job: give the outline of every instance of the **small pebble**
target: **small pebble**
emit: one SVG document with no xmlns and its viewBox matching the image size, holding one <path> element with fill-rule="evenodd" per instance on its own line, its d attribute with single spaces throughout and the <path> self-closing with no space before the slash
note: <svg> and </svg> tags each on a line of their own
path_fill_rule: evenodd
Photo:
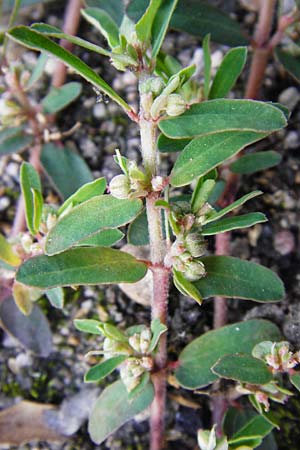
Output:
<svg viewBox="0 0 300 450">
<path fill-rule="evenodd" d="M 289 132 L 288 132 L 284 140 L 284 148 L 287 149 L 296 149 L 298 146 L 299 148 L 299 137 L 297 132 L 295 131 L 291 131 Z"/>
<path fill-rule="evenodd" d="M 300 94 L 299 90 L 295 87 L 290 87 L 281 92 L 281 93 L 278 98 L 279 103 L 283 104 L 285 106 L 291 111 L 294 109 L 300 99 Z"/>
<path fill-rule="evenodd" d="M 10 201 L 8 197 L 3 197 L 1 198 L 0 199 L 0 211 L 4 211 L 10 204 Z"/>
<path fill-rule="evenodd" d="M 275 234 L 274 239 L 274 247 L 276 251 L 282 255 L 287 255 L 294 251 L 295 247 L 295 240 L 294 236 L 290 231 L 286 230 L 283 230 Z"/>
</svg>

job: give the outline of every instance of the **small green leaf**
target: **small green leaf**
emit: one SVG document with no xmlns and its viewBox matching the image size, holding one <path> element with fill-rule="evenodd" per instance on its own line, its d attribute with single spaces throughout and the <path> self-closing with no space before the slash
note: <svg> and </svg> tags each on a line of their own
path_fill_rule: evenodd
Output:
<svg viewBox="0 0 300 450">
<path fill-rule="evenodd" d="M 300 391 L 300 373 L 296 372 L 297 373 L 294 373 L 290 375 L 289 374 L 289 379 L 293 386 L 299 391 Z"/>
<path fill-rule="evenodd" d="M 216 296 L 222 296 L 231 298 L 250 299 L 259 302 L 280 301 L 284 295 L 284 287 L 282 282 L 275 273 L 265 267 L 255 263 L 228 256 L 209 256 L 201 258 L 206 270 L 206 276 L 194 283 L 194 284 L 204 298 Z"/>
<path fill-rule="evenodd" d="M 292 54 L 289 50 L 285 50 L 284 48 L 276 48 L 275 53 L 276 56 L 279 61 L 290 74 L 291 75 L 298 81 L 300 80 L 300 56 Z"/>
<path fill-rule="evenodd" d="M 213 373 L 222 378 L 230 379 L 244 383 L 262 385 L 270 382 L 274 377 L 264 362 L 255 358 L 248 354 L 240 354 L 232 354 L 226 355 L 219 360 L 217 362 L 212 368 Z"/>
<path fill-rule="evenodd" d="M 101 326 L 101 322 L 93 319 L 75 319 L 74 322 L 75 328 L 80 331 L 98 335 L 103 335 L 99 327 L 100 324 Z"/>
<path fill-rule="evenodd" d="M 171 138 L 190 138 L 217 132 L 233 130 L 234 131 L 270 133 L 286 126 L 286 118 L 283 112 L 275 106 L 269 103 L 265 103 L 252 100 L 222 99 L 216 99 L 194 104 L 183 114 L 174 118 L 165 119 L 160 121 L 159 126 L 162 132 L 167 136 Z"/>
<path fill-rule="evenodd" d="M 128 341 L 128 336 L 123 332 L 115 326 L 109 323 L 102 323 L 98 326 L 104 336 L 110 339 L 118 341 L 127 343 Z"/>
<path fill-rule="evenodd" d="M 14 267 L 16 267 L 20 265 L 21 264 L 21 260 L 17 254 L 14 251 L 11 244 L 6 240 L 4 236 L 0 233 L 0 260 Z"/>
<path fill-rule="evenodd" d="M 155 319 L 151 321 L 151 326 L 152 336 L 148 351 L 148 353 L 152 353 L 155 349 L 159 341 L 160 337 L 163 333 L 167 332 L 167 326 L 161 323 L 159 319 Z"/>
<path fill-rule="evenodd" d="M 252 174 L 256 172 L 264 170 L 279 164 L 282 158 L 278 152 L 272 151 L 265 151 L 261 152 L 245 155 L 241 157 L 230 165 L 230 169 L 233 173 L 242 174 Z"/>
<path fill-rule="evenodd" d="M 205 222 L 205 224 L 209 223 L 218 219 L 219 219 L 230 212 L 239 207 L 251 199 L 262 194 L 262 191 L 256 190 L 245 195 L 235 201 L 231 204 L 217 212 L 213 212 Z"/>
<path fill-rule="evenodd" d="M 106 186 L 106 180 L 102 177 L 90 182 L 83 185 L 63 203 L 63 205 L 59 208 L 58 213 L 59 215 L 69 207 L 69 205 L 75 206 L 86 201 L 95 196 L 101 195 L 105 192 Z"/>
<path fill-rule="evenodd" d="M 142 42 L 146 42 L 150 40 L 151 36 L 151 29 L 159 7 L 160 7 L 161 1 L 162 0 L 150 0 L 149 4 L 145 12 L 138 22 L 137 23 L 135 28 L 138 39 Z"/>
<path fill-rule="evenodd" d="M 185 347 L 179 356 L 179 366 L 175 373 L 176 378 L 180 385 L 188 389 L 192 389 L 201 388 L 216 381 L 218 377 L 210 369 L 219 359 L 228 354 L 239 353 L 245 353 L 250 355 L 253 347 L 258 343 L 265 339 L 276 340 L 281 338 L 279 329 L 272 323 L 264 320 L 259 319 L 241 322 L 223 327 L 216 330 L 210 331 L 197 338 Z"/>
<path fill-rule="evenodd" d="M 84 2 L 88 5 L 86 6 L 99 8 L 105 10 L 111 17 L 118 26 L 120 26 L 122 22 L 124 15 L 124 7 L 123 3 L 120 3 L 120 0 L 110 0 L 109 2 L 106 0 L 86 0 L 86 2 Z"/>
<path fill-rule="evenodd" d="M 106 50 L 99 46 L 78 37 L 67 34 L 58 28 L 51 25 L 40 23 L 36 23 L 31 26 L 31 28 L 39 32 L 48 36 L 57 38 L 64 39 L 74 44 L 87 49 L 90 51 L 106 56 L 110 56 L 111 52 Z"/>
<path fill-rule="evenodd" d="M 38 306 L 34 304 L 31 314 L 25 317 L 18 308 L 12 298 L 8 297 L 0 303 L 0 317 L 2 325 L 7 332 L 15 337 L 21 344 L 25 348 L 42 357 L 47 358 L 52 351 L 52 337 L 48 321 Z"/>
<path fill-rule="evenodd" d="M 237 229 L 247 228 L 252 226 L 258 223 L 262 223 L 267 221 L 266 217 L 263 213 L 258 212 L 254 213 L 250 213 L 238 216 L 234 216 L 219 220 L 203 226 L 202 233 L 204 236 L 208 236 L 226 232 Z"/>
<path fill-rule="evenodd" d="M 160 135 L 157 142 L 158 148 L 161 153 L 166 153 L 182 151 L 186 146 L 188 144 L 191 142 L 191 139 L 173 139 L 169 138 L 162 134 L 160 134 Z"/>
<path fill-rule="evenodd" d="M 204 180 L 200 178 L 193 192 L 191 203 L 192 211 L 195 213 L 199 211 L 199 210 L 207 201 L 210 195 L 213 190 L 216 183 L 215 183 L 214 179 L 208 179 Z"/>
<path fill-rule="evenodd" d="M 41 192 L 41 185 L 40 178 L 38 174 L 32 165 L 24 161 L 21 166 L 20 173 L 20 179 L 22 194 L 24 198 L 25 208 L 26 221 L 28 228 L 32 235 L 35 235 L 38 231 L 39 226 L 41 218 L 42 201 Z M 36 194 L 39 193 L 40 195 Z"/>
<path fill-rule="evenodd" d="M 176 7 L 178 0 L 164 0 L 161 4 L 155 17 L 153 23 L 151 32 L 152 36 L 152 58 L 156 58 L 159 52 L 163 42 L 169 26 L 170 21 Z"/>
<path fill-rule="evenodd" d="M 19 26 L 12 29 L 7 33 L 12 39 L 21 44 L 32 49 L 48 53 L 63 61 L 66 65 L 72 68 L 85 79 L 91 83 L 97 88 L 102 91 L 122 107 L 126 111 L 131 111 L 131 107 L 100 77 L 97 73 L 76 56 L 71 53 L 49 39 L 45 36 L 31 29 L 24 26 Z"/>
<path fill-rule="evenodd" d="M 36 82 L 40 79 L 43 74 L 46 64 L 48 60 L 48 56 L 46 54 L 42 53 L 41 53 L 33 70 L 30 77 L 27 82 L 26 85 L 26 90 L 27 90 L 31 89 Z"/>
<path fill-rule="evenodd" d="M 6 127 L 1 129 L 0 132 L 0 143 L 1 143 L 8 138 L 9 138 L 18 134 L 22 133 L 23 129 L 22 125 L 18 127 Z"/>
<path fill-rule="evenodd" d="M 110 47 L 113 48 L 119 45 L 119 29 L 117 25 L 107 12 L 105 10 L 97 8 L 86 8 L 81 10 L 83 17 L 96 28 L 97 28 L 106 39 Z"/>
<path fill-rule="evenodd" d="M 80 95 L 82 88 L 80 83 L 76 82 L 69 82 L 58 88 L 53 87 L 47 95 L 42 101 L 43 112 L 47 114 L 51 114 L 56 113 L 60 111 L 66 107 L 72 102 Z"/>
<path fill-rule="evenodd" d="M 214 78 L 211 88 L 209 92 L 209 99 L 214 99 L 226 97 L 226 96 L 230 91 L 235 84 L 245 65 L 247 58 L 247 47 L 237 47 L 230 50 L 225 56 Z"/>
<path fill-rule="evenodd" d="M 52 256 L 41 255 L 27 260 L 19 269 L 17 273 L 17 280 L 22 283 L 28 285 L 43 288 L 51 288 L 59 286 L 68 286 L 89 284 L 91 285 L 117 283 L 132 283 L 138 281 L 145 276 L 147 270 L 147 266 L 130 255 L 121 251 L 109 248 L 96 247 L 94 248 L 76 248 L 60 254 Z"/>
<path fill-rule="evenodd" d="M 23 315 L 28 316 L 32 312 L 33 306 L 33 302 L 32 302 L 30 297 L 29 288 L 21 283 L 14 281 L 12 292 L 14 300 L 18 308 L 21 312 Z"/>
<path fill-rule="evenodd" d="M 196 287 L 189 281 L 187 280 L 181 272 L 177 271 L 173 268 L 173 276 L 174 284 L 179 291 L 184 295 L 193 298 L 200 306 L 202 303 L 203 299 L 200 293 Z"/>
<path fill-rule="evenodd" d="M 1 135 L 0 138 L 0 156 L 14 153 L 18 153 L 23 151 L 25 150 L 32 144 L 33 140 L 32 136 L 26 135 L 22 133 L 18 133 L 20 134 L 14 134 L 6 138 L 1 139 Z M 1 133 L 3 137 L 3 132 L 7 131 L 7 129 L 6 129 L 1 132 Z M 15 129 L 9 129 L 11 131 Z"/>
<path fill-rule="evenodd" d="M 146 387 L 130 402 L 129 395 L 123 382 L 120 380 L 107 387 L 101 394 L 92 410 L 89 421 L 89 432 L 92 439 L 96 444 L 100 444 L 112 433 L 133 417 L 146 409 L 151 403 L 154 397 L 154 391 L 152 383 L 148 383 Z"/>
<path fill-rule="evenodd" d="M 45 294 L 52 306 L 59 309 L 63 309 L 64 305 L 64 293 L 62 288 L 58 287 L 54 288 L 45 290 Z"/>
<path fill-rule="evenodd" d="M 124 237 L 124 233 L 117 229 L 104 229 L 106 230 L 101 230 L 101 231 L 88 238 L 83 240 L 76 244 L 76 246 L 85 247 L 83 246 L 100 247 L 110 247 L 120 241 Z"/>
<path fill-rule="evenodd" d="M 260 415 L 256 415 L 251 419 L 230 438 L 229 444 L 236 442 L 238 442 L 242 445 L 243 440 L 247 438 L 250 439 L 255 436 L 262 438 L 266 436 L 271 432 L 274 427 L 264 416 Z"/>
<path fill-rule="evenodd" d="M 83 240 L 92 236 L 105 228 L 115 228 L 124 225 L 134 219 L 140 211 L 142 207 L 142 203 L 139 199 L 128 200 L 126 199 L 122 200 L 115 198 L 110 195 L 100 195 L 92 198 L 76 206 L 68 213 L 61 217 L 48 234 L 45 247 L 46 254 L 53 255 L 61 252 L 79 243 Z"/>
<path fill-rule="evenodd" d="M 115 356 L 100 363 L 96 365 L 89 369 L 85 375 L 84 380 L 86 382 L 97 382 L 101 380 L 114 371 L 121 363 L 125 361 L 127 357 L 125 356 Z"/>
<path fill-rule="evenodd" d="M 202 44 L 203 51 L 204 57 L 204 85 L 203 90 L 204 94 L 204 98 L 207 99 L 208 97 L 210 87 L 211 75 L 211 64 L 210 43 L 210 34 L 209 34 L 204 37 Z"/>
<path fill-rule="evenodd" d="M 149 243 L 148 222 L 146 212 L 147 211 L 143 210 L 142 211 L 130 224 L 128 229 L 127 238 L 129 244 L 135 245 L 137 246 L 150 244 Z"/>
<path fill-rule="evenodd" d="M 236 154 L 246 146 L 256 141 L 264 138 L 266 134 L 255 132 L 233 131 L 228 131 L 224 132 L 217 132 L 213 134 L 201 136 L 191 141 L 180 154 L 171 172 L 170 182 L 173 186 L 178 187 L 186 185 L 190 183 L 197 177 L 204 175 L 223 162 Z"/>
<path fill-rule="evenodd" d="M 63 199 L 67 198 L 79 189 L 83 185 L 92 181 L 93 177 L 89 168 L 83 159 L 75 153 L 67 148 L 61 148 L 53 144 L 47 144 L 42 146 L 41 161 L 46 173 L 55 189 Z"/>
</svg>

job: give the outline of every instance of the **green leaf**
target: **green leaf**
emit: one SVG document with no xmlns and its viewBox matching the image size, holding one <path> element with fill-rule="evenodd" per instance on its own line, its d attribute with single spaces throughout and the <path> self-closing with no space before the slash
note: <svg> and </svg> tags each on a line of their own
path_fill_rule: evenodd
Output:
<svg viewBox="0 0 300 450">
<path fill-rule="evenodd" d="M 18 308 L 12 298 L 8 297 L 0 303 L 0 319 L 5 330 L 19 341 L 25 348 L 42 357 L 47 358 L 52 351 L 52 337 L 48 321 L 38 306 L 34 304 L 31 314 L 25 317 Z"/>
<path fill-rule="evenodd" d="M 82 88 L 81 84 L 77 82 L 69 82 L 58 88 L 53 87 L 47 95 L 42 101 L 43 112 L 47 114 L 52 114 L 62 110 L 66 107 L 72 102 L 80 95 Z"/>
<path fill-rule="evenodd" d="M 210 87 L 211 75 L 211 64 L 210 43 L 210 34 L 209 34 L 204 37 L 202 44 L 203 51 L 204 55 L 204 85 L 203 90 L 204 94 L 204 98 L 207 99 L 208 97 Z"/>
<path fill-rule="evenodd" d="M 173 278 L 174 284 L 179 291 L 180 292 L 185 296 L 186 296 L 193 298 L 200 306 L 202 303 L 203 299 L 200 293 L 196 287 L 189 281 L 187 280 L 181 272 L 177 271 L 173 268 Z"/>
<path fill-rule="evenodd" d="M 246 146 L 256 141 L 264 138 L 266 134 L 255 132 L 233 131 L 225 131 L 199 137 L 195 139 L 189 144 L 185 148 L 180 154 L 172 170 L 170 178 L 171 185 L 177 187 L 186 185 L 190 183 L 197 177 L 204 175 L 223 162 L 236 154 Z"/>
<path fill-rule="evenodd" d="M 1 129 L 0 132 L 0 143 L 1 143 L 8 138 L 9 138 L 16 135 L 21 133 L 23 131 L 23 127 L 21 126 L 17 127 L 6 127 Z"/>
<path fill-rule="evenodd" d="M 102 323 L 98 326 L 104 336 L 110 339 L 122 342 L 128 343 L 128 336 L 122 331 L 114 325 L 113 325 L 109 323 Z"/>
<path fill-rule="evenodd" d="M 150 40 L 151 36 L 151 29 L 159 7 L 160 7 L 161 1 L 162 0 L 150 0 L 149 4 L 145 12 L 138 22 L 137 22 L 135 27 L 137 36 L 140 41 L 142 42 L 146 42 Z"/>
<path fill-rule="evenodd" d="M 300 391 L 300 373 L 296 372 L 296 373 L 289 375 L 289 379 L 293 386 L 299 391 Z"/>
<path fill-rule="evenodd" d="M 85 375 L 84 380 L 86 382 L 97 382 L 101 380 L 111 373 L 123 362 L 128 358 L 125 356 L 115 356 L 100 363 L 96 365 L 89 369 Z"/>
<path fill-rule="evenodd" d="M 99 327 L 100 324 L 101 326 L 101 322 L 97 320 L 91 319 L 75 319 L 74 322 L 75 328 L 80 331 L 98 335 L 103 335 Z"/>
<path fill-rule="evenodd" d="M 76 206 L 68 213 L 61 217 L 55 225 L 50 231 L 47 237 L 45 248 L 46 254 L 51 255 L 59 253 L 79 243 L 83 240 L 93 235 L 106 228 L 116 228 L 126 224 L 136 217 L 142 207 L 142 201 L 137 199 L 129 200 L 126 199 L 122 200 L 115 198 L 110 195 L 103 195 L 94 197 L 87 201 Z"/>
<path fill-rule="evenodd" d="M 86 239 L 84 239 L 77 244 L 75 245 L 82 247 L 86 246 L 97 247 L 97 246 L 104 247 L 110 247 L 120 241 L 124 237 L 124 233 L 117 229 L 104 229 L 106 230 L 101 230 L 101 231 Z"/>
<path fill-rule="evenodd" d="M 110 0 L 109 2 L 106 0 L 86 0 L 86 2 L 87 6 L 92 7 L 96 7 L 105 10 L 111 17 L 118 26 L 120 26 L 122 22 L 124 15 L 124 8 L 123 3 L 120 3 L 120 0 Z"/>
<path fill-rule="evenodd" d="M 132 283 L 137 281 L 144 277 L 147 271 L 147 266 L 130 255 L 121 251 L 109 248 L 96 247 L 94 248 L 76 248 L 60 254 L 52 256 L 41 255 L 27 260 L 19 269 L 17 273 L 17 280 L 22 283 L 28 285 L 43 288 L 50 288 L 60 286 L 82 285 L 87 284 L 91 285 L 117 283 Z"/>
<path fill-rule="evenodd" d="M 230 165 L 230 169 L 233 173 L 242 174 L 252 174 L 256 172 L 264 170 L 279 164 L 282 158 L 278 152 L 272 151 L 265 151 L 261 152 L 245 155 L 241 157 Z"/>
<path fill-rule="evenodd" d="M 265 320 L 259 319 L 241 322 L 223 327 L 216 330 L 210 331 L 197 338 L 185 347 L 179 356 L 179 367 L 176 369 L 175 374 L 177 380 L 181 386 L 190 389 L 202 388 L 216 381 L 218 377 L 211 371 L 211 367 L 221 358 L 226 355 L 240 352 L 250 354 L 255 344 L 267 339 L 276 340 L 280 339 L 280 332 L 274 324 Z"/>
<path fill-rule="evenodd" d="M 24 198 L 25 208 L 26 221 L 28 228 L 32 235 L 35 235 L 38 231 L 39 226 L 41 218 L 42 201 L 41 192 L 41 185 L 40 178 L 38 174 L 32 165 L 24 161 L 21 166 L 20 173 L 20 178 L 21 188 L 22 194 Z M 38 192 L 40 196 L 37 194 Z"/>
<path fill-rule="evenodd" d="M 255 358 L 248 354 L 240 354 L 226 355 L 219 360 L 217 362 L 211 369 L 215 374 L 222 378 L 230 379 L 238 381 L 242 383 L 246 383 L 260 385 L 270 382 L 274 377 L 264 362 Z"/>
<path fill-rule="evenodd" d="M 279 61 L 290 74 L 291 75 L 298 81 L 300 80 L 300 56 L 292 54 L 290 51 L 281 48 L 277 48 L 275 51 L 276 56 Z"/>
<path fill-rule="evenodd" d="M 250 439 L 255 436 L 263 438 L 271 432 L 274 427 L 264 416 L 260 415 L 256 415 L 249 420 L 246 424 L 231 437 L 229 444 L 231 443 L 238 442 L 242 445 L 243 440 Z"/>
<path fill-rule="evenodd" d="M 14 300 L 18 308 L 21 312 L 23 315 L 28 316 L 32 311 L 33 307 L 33 303 L 30 297 L 30 295 L 29 288 L 21 283 L 14 281 L 12 289 L 12 292 Z"/>
<path fill-rule="evenodd" d="M 2 131 L 1 130 L 0 140 L 0 156 L 14 153 L 18 153 L 23 151 L 27 149 L 33 142 L 33 140 L 32 136 L 26 135 L 22 133 L 14 134 L 6 138 L 1 138 L 2 137 L 3 137 L 4 132 L 10 130 L 10 131 L 15 130 L 15 128 L 13 129 L 6 129 Z"/>
<path fill-rule="evenodd" d="M 28 6 L 34 5 L 38 3 L 45 3 L 51 1 L 49 0 L 42 0 L 44 1 L 38 0 L 21 0 L 21 8 L 30 7 Z M 16 0 L 3 0 L 3 12 L 7 13 L 7 12 L 11 11 L 14 5 L 15 1 Z"/>
<path fill-rule="evenodd" d="M 228 256 L 208 256 L 200 259 L 205 264 L 206 276 L 194 283 L 201 295 L 205 298 L 216 296 L 222 296 L 231 298 L 250 299 L 259 302 L 280 301 L 284 295 L 284 287 L 282 282 L 276 274 L 267 268 L 255 263 Z"/>
<path fill-rule="evenodd" d="M 195 188 L 192 195 L 191 203 L 192 211 L 196 214 L 199 210 L 207 201 L 216 184 L 214 179 L 208 179 L 204 180 L 200 177 Z"/>
<path fill-rule="evenodd" d="M 48 36 L 67 40 L 67 41 L 93 52 L 106 56 L 110 56 L 111 52 L 99 46 L 78 37 L 67 34 L 58 28 L 51 25 L 40 23 L 36 23 L 31 26 L 31 30 L 32 29 Z"/>
<path fill-rule="evenodd" d="M 53 144 L 47 144 L 42 146 L 41 161 L 44 169 L 55 189 L 63 199 L 67 198 L 79 189 L 83 185 L 92 181 L 93 177 L 91 172 L 84 160 L 78 155 L 69 149 L 67 148 L 61 148 Z"/>
<path fill-rule="evenodd" d="M 226 232 L 237 229 L 247 228 L 252 226 L 258 223 L 262 223 L 267 221 L 266 216 L 262 213 L 256 212 L 254 213 L 250 213 L 238 216 L 234 216 L 213 222 L 207 225 L 203 225 L 202 233 L 204 236 L 208 236 Z"/>
<path fill-rule="evenodd" d="M 183 150 L 186 146 L 188 144 L 191 142 L 191 139 L 173 139 L 169 138 L 162 134 L 160 134 L 160 135 L 157 142 L 158 148 L 161 153 L 166 153 L 175 152 Z"/>
<path fill-rule="evenodd" d="M 133 417 L 146 409 L 151 403 L 154 397 L 154 390 L 152 385 L 150 382 L 131 402 L 129 399 L 129 395 L 123 382 L 120 380 L 107 387 L 101 394 L 92 410 L 89 421 L 89 432 L 92 439 L 96 444 L 100 444 L 112 433 Z"/>
<path fill-rule="evenodd" d="M 33 70 L 30 77 L 27 82 L 26 85 L 26 90 L 28 90 L 32 88 L 36 82 L 40 79 L 43 74 L 46 64 L 48 60 L 48 56 L 46 54 L 42 53 L 41 53 Z"/>
<path fill-rule="evenodd" d="M 249 200 L 262 194 L 262 191 L 257 190 L 243 196 L 235 201 L 231 204 L 217 212 L 213 212 L 205 222 L 205 224 L 216 220 L 219 219 L 230 212 L 239 207 L 245 203 Z"/>
<path fill-rule="evenodd" d="M 11 244 L 6 240 L 4 236 L 0 233 L 0 260 L 14 267 L 17 267 L 21 262 L 21 260 L 19 256 L 15 253 Z"/>
<path fill-rule="evenodd" d="M 59 309 L 63 309 L 64 305 L 64 293 L 62 288 L 58 287 L 50 289 L 49 289 L 45 291 L 45 294 L 52 306 Z"/>
<path fill-rule="evenodd" d="M 247 58 L 247 47 L 237 47 L 230 50 L 225 56 L 214 78 L 211 88 L 209 92 L 209 99 L 213 99 L 222 98 L 226 96 L 230 91 L 235 84 L 245 65 Z"/>
<path fill-rule="evenodd" d="M 98 89 L 102 91 L 122 107 L 126 111 L 131 111 L 131 107 L 93 70 L 81 60 L 71 53 L 49 39 L 45 36 L 33 30 L 23 26 L 19 26 L 12 29 L 8 32 L 8 36 L 17 42 L 35 50 L 39 50 L 50 54 L 56 57 L 62 61 L 68 66 L 72 68 L 85 79 L 94 85 Z"/>
<path fill-rule="evenodd" d="M 218 7 L 218 8 L 212 6 L 209 2 L 201 0 L 181 0 L 176 9 L 171 22 L 171 26 L 177 29 L 202 38 L 209 33 L 211 33 L 211 39 L 214 41 L 231 46 L 245 45 L 249 44 L 248 40 L 241 30 L 238 22 L 232 19 Z"/>
<path fill-rule="evenodd" d="M 110 47 L 113 48 L 119 45 L 119 29 L 117 25 L 107 12 L 105 10 L 97 8 L 86 8 L 81 10 L 83 17 L 97 29 L 101 32 L 101 33 L 106 39 Z"/>
<path fill-rule="evenodd" d="M 58 213 L 59 215 L 64 211 L 71 205 L 73 207 L 88 200 L 93 197 L 101 195 L 105 192 L 107 184 L 105 178 L 102 177 L 90 182 L 83 185 L 63 203 L 63 205 L 59 208 Z"/>
<path fill-rule="evenodd" d="M 178 0 L 164 0 L 161 4 L 155 17 L 153 22 L 151 34 L 152 34 L 152 58 L 156 58 L 159 52 L 163 42 L 169 26 L 170 21 L 176 7 Z"/>
<path fill-rule="evenodd" d="M 268 134 L 283 127 L 287 124 L 285 115 L 281 110 L 269 103 L 265 103 L 252 100 L 222 99 L 216 99 L 194 104 L 183 114 L 174 118 L 165 119 L 160 121 L 159 126 L 162 132 L 167 136 L 171 138 L 190 138 L 223 131 L 248 131 L 264 133 Z"/>
<path fill-rule="evenodd" d="M 129 244 L 135 245 L 137 246 L 150 244 L 149 243 L 148 222 L 146 212 L 144 208 L 141 213 L 131 222 L 128 229 L 127 238 Z"/>
<path fill-rule="evenodd" d="M 148 351 L 148 353 L 152 353 L 155 349 L 159 341 L 161 335 L 167 332 L 167 326 L 161 323 L 159 319 L 155 319 L 151 321 L 151 326 L 152 336 Z"/>
</svg>

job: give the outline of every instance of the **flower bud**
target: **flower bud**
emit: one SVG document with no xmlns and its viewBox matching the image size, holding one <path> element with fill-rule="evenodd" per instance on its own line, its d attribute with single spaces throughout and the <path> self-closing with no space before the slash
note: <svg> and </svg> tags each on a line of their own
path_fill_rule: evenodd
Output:
<svg viewBox="0 0 300 450">
<path fill-rule="evenodd" d="M 175 91 L 178 87 L 180 83 L 180 78 L 178 75 L 174 75 L 176 76 L 171 77 L 168 83 L 164 89 L 162 93 L 167 96 L 168 96 Z"/>
<path fill-rule="evenodd" d="M 187 265 L 187 269 L 185 270 L 184 275 L 187 280 L 192 282 L 196 281 L 205 276 L 206 273 L 204 264 L 200 261 L 197 261 L 193 260 Z"/>
<path fill-rule="evenodd" d="M 104 358 L 107 359 L 117 355 L 130 355 L 132 352 L 127 344 L 123 342 L 117 341 L 113 339 L 109 338 L 105 338 L 103 344 Z"/>
<path fill-rule="evenodd" d="M 141 360 L 141 365 L 145 370 L 150 371 L 153 369 L 153 359 L 150 357 L 142 357 Z"/>
<path fill-rule="evenodd" d="M 109 188 L 111 195 L 115 197 L 121 199 L 127 199 L 130 191 L 130 182 L 129 178 L 125 175 L 121 174 L 116 176 L 110 181 Z"/>
<path fill-rule="evenodd" d="M 166 108 L 168 99 L 166 95 L 162 94 L 160 96 L 155 99 L 150 109 L 150 112 L 151 116 L 154 120 L 158 119 L 161 114 L 165 109 Z"/>
<path fill-rule="evenodd" d="M 204 253 L 206 249 L 206 245 L 204 240 L 200 232 L 191 232 L 193 233 L 188 233 L 185 239 L 185 247 L 187 251 L 191 253 L 192 256 L 196 258 L 202 256 Z"/>
<path fill-rule="evenodd" d="M 31 247 L 33 243 L 32 239 L 30 235 L 26 233 L 23 233 L 21 237 L 21 245 L 24 250 L 26 253 L 30 253 L 31 251 Z"/>
<path fill-rule="evenodd" d="M 129 337 L 129 343 L 130 345 L 137 353 L 141 353 L 140 340 L 140 335 L 137 333 L 133 334 L 135 335 Z"/>
<path fill-rule="evenodd" d="M 162 190 L 164 186 L 164 178 L 161 176 L 155 176 L 151 181 L 151 183 L 153 190 L 158 192 Z"/>
<path fill-rule="evenodd" d="M 147 329 L 142 330 L 140 337 L 140 349 L 142 354 L 144 354 L 148 351 L 150 343 L 152 336 L 151 330 L 147 328 Z"/>
<path fill-rule="evenodd" d="M 182 96 L 178 94 L 171 94 L 168 98 L 168 100 L 166 108 L 166 112 L 168 116 L 174 117 L 183 114 L 186 110 L 186 103 Z"/>
</svg>

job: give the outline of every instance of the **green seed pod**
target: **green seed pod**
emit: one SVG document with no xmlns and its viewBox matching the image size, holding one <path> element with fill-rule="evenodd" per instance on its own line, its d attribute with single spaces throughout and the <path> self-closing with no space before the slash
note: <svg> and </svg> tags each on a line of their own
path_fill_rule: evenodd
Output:
<svg viewBox="0 0 300 450">
<path fill-rule="evenodd" d="M 206 244 L 200 232 L 194 232 L 187 234 L 187 235 L 185 239 L 185 247 L 187 251 L 191 253 L 192 256 L 196 258 L 201 256 L 205 253 L 206 249 Z"/>
<path fill-rule="evenodd" d="M 205 276 L 206 273 L 204 264 L 200 261 L 193 260 L 187 265 L 187 269 L 185 270 L 184 275 L 187 280 L 192 282 L 196 281 Z"/>
<path fill-rule="evenodd" d="M 151 117 L 155 120 L 158 119 L 161 114 L 166 108 L 168 99 L 167 95 L 161 94 L 160 96 L 155 99 L 151 107 L 150 112 Z"/>
<path fill-rule="evenodd" d="M 111 195 L 115 197 L 121 199 L 127 199 L 130 191 L 130 182 L 129 178 L 125 175 L 121 174 L 116 176 L 110 181 L 109 187 Z"/>
<path fill-rule="evenodd" d="M 130 355 L 132 354 L 132 350 L 130 348 L 126 343 L 114 340 L 115 339 L 105 338 L 103 344 L 104 358 L 108 359 L 114 356 L 121 355 Z"/>
<path fill-rule="evenodd" d="M 183 114 L 186 110 L 186 103 L 182 96 L 178 94 L 171 94 L 168 98 L 168 100 L 166 108 L 166 112 L 169 116 L 174 117 Z"/>
</svg>

